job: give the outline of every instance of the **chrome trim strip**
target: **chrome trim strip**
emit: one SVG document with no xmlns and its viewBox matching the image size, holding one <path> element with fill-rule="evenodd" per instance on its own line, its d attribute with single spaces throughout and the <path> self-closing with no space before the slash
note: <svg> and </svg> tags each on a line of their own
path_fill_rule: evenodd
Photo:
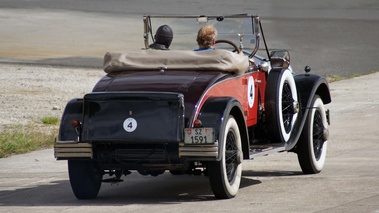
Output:
<svg viewBox="0 0 379 213">
<path fill-rule="evenodd" d="M 184 152 L 186 153 L 181 153 L 180 152 L 179 157 L 209 157 L 216 158 L 218 157 L 218 153 L 208 153 L 192 152 Z"/>
<path fill-rule="evenodd" d="M 93 156 L 92 148 L 92 144 L 88 143 L 78 143 L 75 141 L 56 141 L 54 145 L 54 154 L 55 158 L 92 158 Z"/>
<path fill-rule="evenodd" d="M 207 144 L 197 145 L 190 145 L 182 143 L 179 144 L 179 157 L 208 157 L 217 158 L 218 156 L 218 142 L 216 142 L 216 143 L 208 145 Z"/>
</svg>

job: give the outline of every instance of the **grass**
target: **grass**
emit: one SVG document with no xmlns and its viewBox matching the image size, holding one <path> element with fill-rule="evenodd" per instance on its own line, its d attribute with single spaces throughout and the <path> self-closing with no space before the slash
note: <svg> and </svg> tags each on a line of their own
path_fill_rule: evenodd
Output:
<svg viewBox="0 0 379 213">
<path fill-rule="evenodd" d="M 50 116 L 41 118 L 42 124 L 34 123 L 30 123 L 26 125 L 15 125 L 6 127 L 4 131 L 0 132 L 0 158 L 8 157 L 14 154 L 21 154 L 26 153 L 44 148 L 52 147 L 55 139 L 58 133 L 58 127 L 59 119 L 54 119 Z"/>
<path fill-rule="evenodd" d="M 340 76 L 334 75 L 330 76 L 328 76 L 327 75 L 326 80 L 330 83 L 343 80 L 349 78 L 347 77 Z"/>
<path fill-rule="evenodd" d="M 57 125 L 59 123 L 59 119 L 57 117 L 53 116 L 46 116 L 42 118 L 41 119 L 42 123 L 46 125 Z"/>
<path fill-rule="evenodd" d="M 365 74 L 354 75 L 348 76 L 332 75 L 328 75 L 325 77 L 328 82 L 330 83 L 343 80 L 349 79 L 357 77 L 359 77 L 372 74 L 379 72 L 379 71 L 372 71 L 370 72 L 369 72 Z"/>
</svg>

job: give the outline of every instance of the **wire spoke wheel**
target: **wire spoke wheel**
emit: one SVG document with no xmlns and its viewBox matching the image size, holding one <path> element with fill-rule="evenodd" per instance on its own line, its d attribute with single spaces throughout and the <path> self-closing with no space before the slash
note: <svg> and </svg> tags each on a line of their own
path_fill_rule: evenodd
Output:
<svg viewBox="0 0 379 213">
<path fill-rule="evenodd" d="M 271 143 L 285 143 L 289 141 L 294 126 L 297 119 L 298 113 L 298 102 L 296 85 L 292 73 L 287 69 L 285 70 L 277 70 L 271 71 L 268 76 L 266 88 L 265 99 L 266 127 L 267 125 L 268 135 Z"/>
<path fill-rule="evenodd" d="M 322 120 L 322 116 L 320 112 L 317 110 L 316 112 L 315 110 L 313 129 L 313 148 L 316 160 L 319 160 L 321 156 L 323 149 L 322 151 L 324 141 L 323 140 L 323 134 L 324 128 Z"/>
<path fill-rule="evenodd" d="M 234 197 L 238 192 L 241 180 L 242 172 L 242 160 L 243 156 L 242 152 L 241 137 L 237 123 L 233 116 L 229 116 L 227 120 L 223 130 L 221 130 L 223 133 L 223 138 L 219 141 L 221 142 L 220 149 L 222 150 L 220 154 L 222 155 L 220 161 L 210 161 L 208 164 L 208 173 L 211 187 L 214 194 L 216 198 L 222 199 L 226 199 Z"/>
<path fill-rule="evenodd" d="M 229 183 L 232 182 L 235 175 L 234 175 L 236 171 L 238 165 L 237 160 L 238 149 L 235 143 L 236 139 L 235 137 L 235 133 L 233 131 L 229 131 L 227 135 L 226 142 L 225 160 L 226 166 L 226 170 Z"/>
<path fill-rule="evenodd" d="M 294 100 L 292 96 L 292 92 L 289 84 L 288 81 L 286 81 L 283 86 L 282 99 L 282 112 L 283 122 L 284 128 L 286 133 L 289 133 L 291 131 L 292 125 L 293 115 L 294 113 L 293 108 L 293 104 Z"/>
<path fill-rule="evenodd" d="M 319 173 L 323 169 L 326 157 L 327 145 L 327 139 L 324 133 L 327 132 L 327 123 L 326 114 L 323 103 L 321 99 L 318 95 L 315 95 L 312 100 L 311 107 L 307 116 L 307 119 L 297 145 L 297 150 L 298 160 L 302 170 L 306 174 L 312 174 Z"/>
</svg>

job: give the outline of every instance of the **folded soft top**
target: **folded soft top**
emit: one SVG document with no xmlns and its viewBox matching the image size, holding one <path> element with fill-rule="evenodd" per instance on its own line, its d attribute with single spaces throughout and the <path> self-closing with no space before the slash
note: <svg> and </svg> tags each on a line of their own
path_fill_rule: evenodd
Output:
<svg viewBox="0 0 379 213">
<path fill-rule="evenodd" d="M 108 73 L 119 71 L 136 70 L 159 70 L 163 67 L 168 70 L 187 70 L 191 71 L 196 70 L 200 71 L 203 70 L 208 70 L 232 72 L 240 74 L 246 72 L 249 66 L 248 57 L 237 54 L 230 51 L 224 50 L 196 51 L 188 51 L 172 50 L 168 51 L 154 50 L 141 50 L 139 51 L 107 52 L 104 57 L 104 62 L 103 67 L 105 72 Z"/>
</svg>

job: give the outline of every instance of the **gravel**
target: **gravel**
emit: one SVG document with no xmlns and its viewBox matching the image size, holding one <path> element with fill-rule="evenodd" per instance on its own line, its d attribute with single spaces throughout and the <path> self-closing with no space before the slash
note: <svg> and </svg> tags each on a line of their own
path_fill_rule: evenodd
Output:
<svg viewBox="0 0 379 213">
<path fill-rule="evenodd" d="M 106 74 L 102 69 L 88 68 L 64 67 L 17 64 L 0 64 L 0 132 L 6 125 L 19 124 L 27 124 L 31 122 L 40 122 L 41 118 L 47 116 L 54 116 L 60 118 L 68 101 L 74 98 L 81 98 L 85 94 L 92 91 L 92 89 L 98 80 Z"/>
</svg>

